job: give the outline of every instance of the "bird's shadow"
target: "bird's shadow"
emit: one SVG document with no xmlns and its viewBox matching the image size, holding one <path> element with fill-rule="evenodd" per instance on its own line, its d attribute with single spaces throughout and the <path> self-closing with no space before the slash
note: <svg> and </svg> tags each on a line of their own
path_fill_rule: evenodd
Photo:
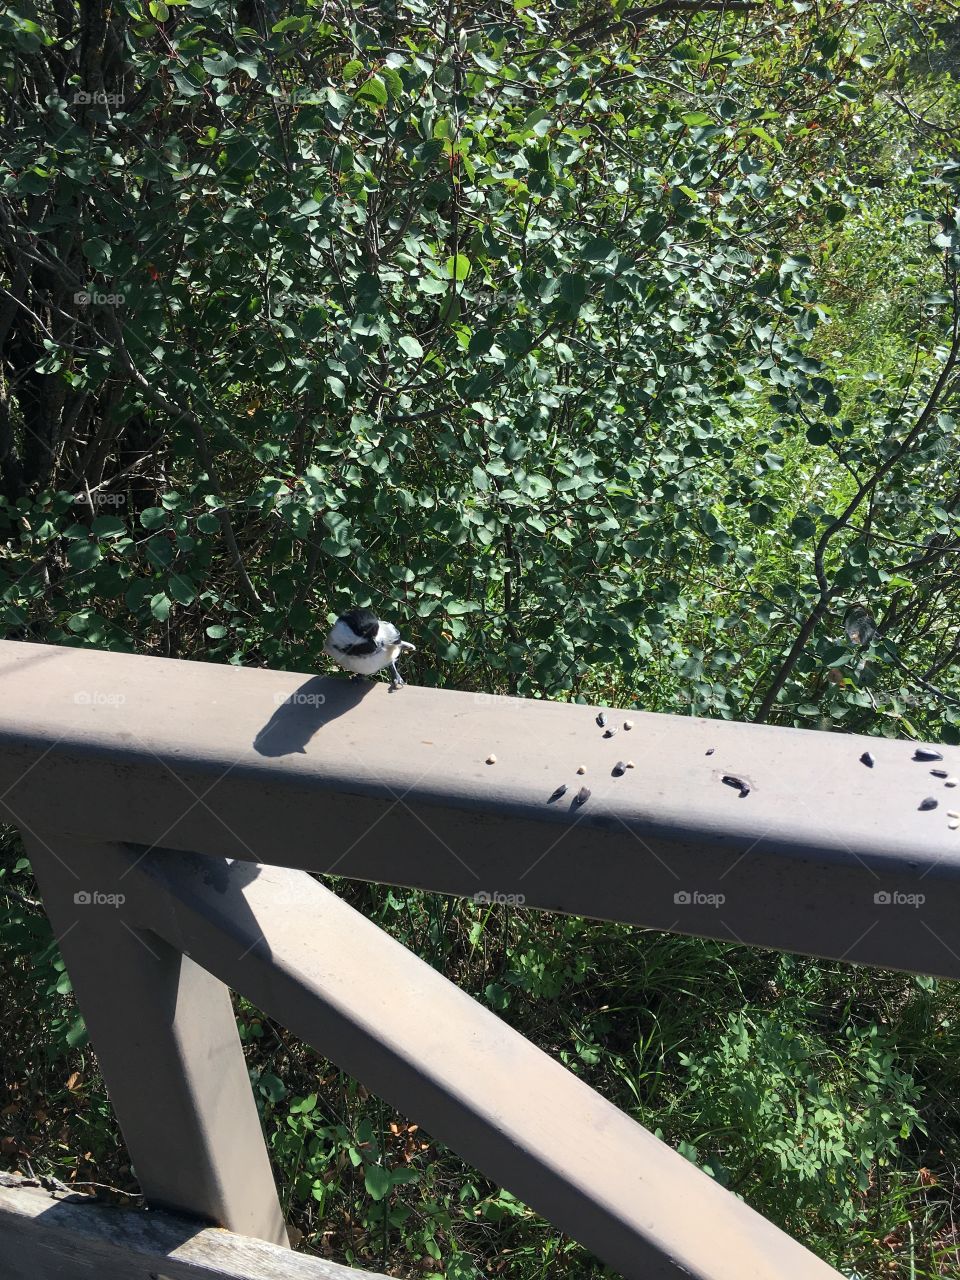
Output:
<svg viewBox="0 0 960 1280">
<path fill-rule="evenodd" d="M 345 680 L 334 677 L 315 676 L 310 678 L 277 707 L 270 719 L 258 732 L 253 743 L 254 750 L 266 757 L 278 757 L 290 754 L 305 754 L 306 745 L 320 728 L 355 708 L 377 682 L 369 680 Z"/>
</svg>

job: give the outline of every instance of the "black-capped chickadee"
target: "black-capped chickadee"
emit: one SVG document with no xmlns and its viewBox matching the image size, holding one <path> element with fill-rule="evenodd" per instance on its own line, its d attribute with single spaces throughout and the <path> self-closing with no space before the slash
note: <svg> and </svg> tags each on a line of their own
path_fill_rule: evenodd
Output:
<svg viewBox="0 0 960 1280">
<path fill-rule="evenodd" d="M 324 652 L 343 668 L 357 676 L 371 676 L 389 665 L 393 673 L 391 684 L 397 689 L 405 683 L 397 670 L 396 661 L 402 651 L 415 651 L 415 645 L 400 639 L 399 631 L 392 623 L 379 621 L 373 612 L 365 608 L 353 608 L 339 617 L 330 632 L 324 646 Z"/>
</svg>

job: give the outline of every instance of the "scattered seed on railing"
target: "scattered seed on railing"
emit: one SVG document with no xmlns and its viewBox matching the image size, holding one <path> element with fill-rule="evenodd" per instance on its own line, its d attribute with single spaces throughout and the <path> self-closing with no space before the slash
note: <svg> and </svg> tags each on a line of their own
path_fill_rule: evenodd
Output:
<svg viewBox="0 0 960 1280">
<path fill-rule="evenodd" d="M 859 758 L 862 763 L 869 768 L 873 768 L 875 763 L 875 759 L 871 752 L 865 751 Z"/>
<path fill-rule="evenodd" d="M 579 775 L 582 775 L 586 773 L 586 766 L 580 764 L 575 772 Z"/>
<path fill-rule="evenodd" d="M 919 811 L 928 811 L 937 808 L 939 803 L 937 799 L 933 797 L 928 797 L 923 799 L 918 807 Z"/>
<path fill-rule="evenodd" d="M 577 807 L 584 805 L 590 797 L 591 793 L 590 789 L 585 786 L 579 790 L 574 802 Z"/>
<path fill-rule="evenodd" d="M 750 793 L 751 788 L 745 781 L 734 775 L 723 775 L 722 782 L 731 787 L 739 789 L 741 798 L 746 798 Z"/>
<path fill-rule="evenodd" d="M 548 803 L 552 803 L 561 798 L 567 792 L 567 786 L 564 784 L 560 784 L 554 791 L 549 798 Z"/>
<path fill-rule="evenodd" d="M 600 711 L 596 717 L 596 723 L 599 727 L 603 728 L 606 724 L 606 717 L 604 712 Z"/>
<path fill-rule="evenodd" d="M 930 774 L 935 777 L 942 779 L 946 779 L 948 776 L 948 772 L 943 769 L 930 769 Z"/>
<path fill-rule="evenodd" d="M 623 728 L 628 731 L 633 728 L 633 721 L 628 719 L 623 721 Z"/>
<path fill-rule="evenodd" d="M 635 764 L 632 760 L 626 762 L 626 768 L 631 769 L 635 768 Z"/>
<path fill-rule="evenodd" d="M 950 810 L 952 811 L 947 811 L 947 818 L 960 818 L 960 811 Z"/>
<path fill-rule="evenodd" d="M 711 746 L 705 753 L 706 756 L 710 756 L 715 753 L 716 748 Z"/>
<path fill-rule="evenodd" d="M 943 759 L 942 753 L 927 747 L 917 747 L 912 758 L 916 761 L 926 762 L 939 761 Z"/>
<path fill-rule="evenodd" d="M 489 765 L 495 764 L 497 759 L 496 755 L 491 753 L 486 759 L 486 763 Z"/>
<path fill-rule="evenodd" d="M 612 776 L 622 776 L 628 767 L 625 761 L 618 761 L 613 768 L 612 772 Z"/>
<path fill-rule="evenodd" d="M 958 786 L 960 782 L 956 777 L 947 777 L 944 783 L 945 786 L 951 788 Z"/>
<path fill-rule="evenodd" d="M 948 821 L 948 829 L 955 830 L 960 828 L 960 818 L 956 819 L 952 819 Z"/>
<path fill-rule="evenodd" d="M 605 731 L 603 737 L 606 738 L 612 738 L 619 730 L 615 727 L 608 727 Z"/>
</svg>

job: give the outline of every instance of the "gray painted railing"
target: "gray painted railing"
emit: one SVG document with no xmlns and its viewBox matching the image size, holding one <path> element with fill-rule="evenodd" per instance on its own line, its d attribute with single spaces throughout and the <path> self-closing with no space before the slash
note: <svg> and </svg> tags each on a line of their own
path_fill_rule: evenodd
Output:
<svg viewBox="0 0 960 1280">
<path fill-rule="evenodd" d="M 614 736 L 605 737 L 590 708 L 237 668 L 6 642 L 0 644 L 0 790 L 4 814 L 23 834 L 143 1191 L 151 1204 L 189 1213 L 247 1236 L 283 1244 L 285 1232 L 227 992 L 236 989 L 628 1277 L 699 1277 L 703 1280 L 822 1280 L 838 1274 L 731 1195 L 304 873 L 318 872 L 464 895 L 502 895 L 535 907 L 944 976 L 960 977 L 960 835 L 947 815 L 960 799 L 908 743 L 639 713 L 607 713 Z M 960 749 L 944 748 L 948 773 L 960 772 Z"/>
</svg>

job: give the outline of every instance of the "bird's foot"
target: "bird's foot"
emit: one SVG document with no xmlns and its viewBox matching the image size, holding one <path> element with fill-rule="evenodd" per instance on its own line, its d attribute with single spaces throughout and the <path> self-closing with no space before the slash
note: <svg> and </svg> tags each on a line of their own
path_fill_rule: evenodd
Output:
<svg viewBox="0 0 960 1280">
<path fill-rule="evenodd" d="M 391 664 L 392 675 L 391 682 L 391 688 L 398 689 L 403 687 L 405 683 L 404 679 L 400 675 L 395 664 Z"/>
</svg>

